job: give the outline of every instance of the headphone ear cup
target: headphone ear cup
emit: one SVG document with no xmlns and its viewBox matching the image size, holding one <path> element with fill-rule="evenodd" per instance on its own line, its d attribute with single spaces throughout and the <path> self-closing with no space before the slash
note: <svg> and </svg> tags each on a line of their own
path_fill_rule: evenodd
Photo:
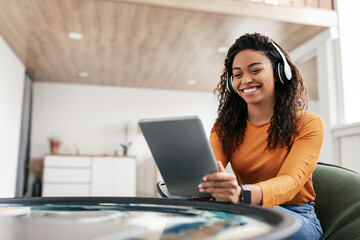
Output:
<svg viewBox="0 0 360 240">
<path fill-rule="evenodd" d="M 275 74 L 275 77 L 283 84 L 285 84 L 284 80 L 286 79 L 285 73 L 284 71 L 284 67 L 282 63 L 278 63 L 274 70 Z"/>
<path fill-rule="evenodd" d="M 227 73 L 227 77 L 226 84 L 228 91 L 232 94 L 237 94 L 237 93 L 234 86 L 233 85 L 233 76 L 231 74 Z"/>
</svg>

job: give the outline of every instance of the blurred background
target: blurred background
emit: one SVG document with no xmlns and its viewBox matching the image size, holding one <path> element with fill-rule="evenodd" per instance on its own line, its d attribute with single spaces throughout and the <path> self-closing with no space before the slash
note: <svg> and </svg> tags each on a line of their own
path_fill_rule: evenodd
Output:
<svg viewBox="0 0 360 240">
<path fill-rule="evenodd" d="M 300 69 L 310 93 L 310 110 L 320 115 L 325 121 L 325 139 L 319 161 L 340 165 L 360 172 L 360 113 L 358 109 L 360 81 L 357 71 L 357 62 L 360 51 L 357 41 L 360 37 L 360 30 L 356 24 L 360 19 L 356 10 L 360 9 L 359 1 L 303 0 L 259 0 L 255 1 L 235 0 L 67 0 L 0 0 L 0 197 L 45 196 L 156 196 L 155 184 L 161 177 L 136 122 L 144 118 L 197 115 L 201 118 L 208 136 L 217 114 L 217 98 L 213 91 L 220 79 L 227 50 L 238 37 L 245 33 L 259 32 L 270 37 L 289 52 L 291 57 Z"/>
</svg>

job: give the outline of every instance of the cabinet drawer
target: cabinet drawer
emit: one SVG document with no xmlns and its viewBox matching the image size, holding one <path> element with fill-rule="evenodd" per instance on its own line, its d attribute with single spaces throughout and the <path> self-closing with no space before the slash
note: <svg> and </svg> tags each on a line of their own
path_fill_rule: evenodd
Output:
<svg viewBox="0 0 360 240">
<path fill-rule="evenodd" d="M 91 167 L 91 157 L 69 156 L 57 156 L 51 155 L 53 156 L 47 156 L 45 157 L 44 166 L 46 167 L 51 166 L 62 167 Z"/>
<path fill-rule="evenodd" d="M 49 168 L 49 167 L 44 170 L 43 182 L 47 183 L 48 182 L 56 182 L 71 183 L 69 182 L 78 183 L 89 183 L 90 181 L 91 174 L 90 173 L 90 169 L 84 169 L 64 168 Z"/>
<path fill-rule="evenodd" d="M 43 186 L 42 192 L 42 196 L 48 196 L 46 197 L 57 196 L 89 196 L 90 194 L 90 185 L 88 184 L 64 184 L 48 183 L 44 183 Z"/>
</svg>

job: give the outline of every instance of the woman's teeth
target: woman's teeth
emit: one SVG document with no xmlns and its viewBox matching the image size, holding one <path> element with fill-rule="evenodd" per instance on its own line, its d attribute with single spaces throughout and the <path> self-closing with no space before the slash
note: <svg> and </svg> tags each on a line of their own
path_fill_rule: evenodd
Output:
<svg viewBox="0 0 360 240">
<path fill-rule="evenodd" d="M 259 88 L 256 87 L 252 87 L 254 88 L 246 89 L 242 90 L 245 92 L 243 93 L 248 93 L 253 92 Z"/>
</svg>

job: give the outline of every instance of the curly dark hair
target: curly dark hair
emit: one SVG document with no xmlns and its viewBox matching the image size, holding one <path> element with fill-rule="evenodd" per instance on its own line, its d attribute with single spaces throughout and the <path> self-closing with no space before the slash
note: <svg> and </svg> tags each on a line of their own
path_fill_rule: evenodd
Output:
<svg viewBox="0 0 360 240">
<path fill-rule="evenodd" d="M 227 89 L 226 83 L 227 73 L 232 74 L 232 66 L 235 56 L 241 51 L 248 49 L 259 51 L 271 61 L 273 70 L 281 60 L 281 57 L 275 48 L 272 43 L 275 43 L 281 50 L 285 56 L 291 68 L 292 76 L 290 81 L 285 80 L 285 84 L 281 83 L 275 73 L 275 100 L 274 113 L 270 120 L 270 126 L 268 130 L 267 147 L 263 150 L 286 146 L 290 148 L 292 137 L 297 135 L 297 111 L 301 109 L 307 109 L 308 103 L 308 94 L 302 77 L 298 69 L 290 58 L 288 53 L 275 42 L 268 37 L 255 32 L 254 34 L 246 34 L 237 39 L 230 48 L 225 59 L 223 73 L 220 78 L 221 80 L 214 91 L 218 93 L 217 96 L 219 100 L 218 115 L 214 128 L 215 132 L 221 138 L 223 151 L 231 153 L 238 149 L 244 138 L 247 117 L 248 113 L 247 108 L 247 103 L 239 95 L 230 93 Z"/>
</svg>

